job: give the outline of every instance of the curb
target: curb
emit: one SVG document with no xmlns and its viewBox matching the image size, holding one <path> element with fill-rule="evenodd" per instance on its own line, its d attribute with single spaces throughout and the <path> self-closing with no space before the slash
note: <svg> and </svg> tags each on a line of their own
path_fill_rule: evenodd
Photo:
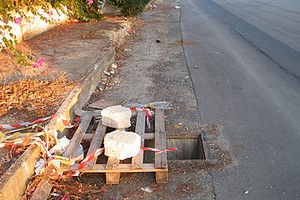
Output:
<svg viewBox="0 0 300 200">
<path fill-rule="evenodd" d="M 31 145 L 16 161 L 1 177 L 0 182 L 0 199 L 4 199 L 11 200 L 21 199 L 26 188 L 28 178 L 33 172 L 35 163 L 39 159 L 40 155 L 40 149 L 35 145 Z"/>
<path fill-rule="evenodd" d="M 100 54 L 104 56 L 98 59 L 94 65 L 89 70 L 79 82 L 78 84 L 71 92 L 59 108 L 56 113 L 65 117 L 67 120 L 72 121 L 73 119 L 73 111 L 78 108 L 82 108 L 89 99 L 91 94 L 92 94 L 100 80 L 104 70 L 108 70 L 109 66 L 113 64 L 115 58 L 116 52 L 114 47 L 110 46 L 104 54 Z M 17 199 L 21 199 L 24 193 L 28 179 L 34 172 L 34 165 L 36 161 L 40 158 L 40 149 L 35 145 L 31 145 L 10 168 L 3 175 L 0 179 L 0 199 L 13 200 Z M 65 127 L 62 120 L 60 118 L 51 120 L 48 125 L 49 130 L 53 133 L 61 133 L 65 132 Z"/>
</svg>

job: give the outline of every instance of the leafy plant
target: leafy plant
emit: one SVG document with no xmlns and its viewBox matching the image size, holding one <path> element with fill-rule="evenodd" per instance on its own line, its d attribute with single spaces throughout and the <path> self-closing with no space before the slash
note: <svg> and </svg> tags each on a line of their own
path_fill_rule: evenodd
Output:
<svg viewBox="0 0 300 200">
<path fill-rule="evenodd" d="M 120 9 L 122 14 L 126 16 L 136 16 L 142 13 L 145 7 L 149 1 L 150 0 L 111 0 L 107 1 L 109 2 L 113 5 L 119 8 Z"/>
</svg>

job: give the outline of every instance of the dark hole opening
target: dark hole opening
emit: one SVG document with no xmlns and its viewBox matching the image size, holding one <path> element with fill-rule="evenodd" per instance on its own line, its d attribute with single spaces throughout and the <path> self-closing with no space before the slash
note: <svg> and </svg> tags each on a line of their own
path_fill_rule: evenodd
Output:
<svg viewBox="0 0 300 200">
<path fill-rule="evenodd" d="M 178 151 L 174 152 L 168 152 L 168 160 L 194 160 L 205 159 L 205 155 L 204 151 L 203 142 L 201 134 L 177 134 L 175 135 L 167 135 L 167 148 L 170 147 L 176 147 Z M 154 153 L 145 151 L 144 154 L 144 162 L 150 163 L 154 161 Z M 154 146 L 154 140 L 145 140 L 145 144 L 144 146 L 148 147 Z"/>
</svg>

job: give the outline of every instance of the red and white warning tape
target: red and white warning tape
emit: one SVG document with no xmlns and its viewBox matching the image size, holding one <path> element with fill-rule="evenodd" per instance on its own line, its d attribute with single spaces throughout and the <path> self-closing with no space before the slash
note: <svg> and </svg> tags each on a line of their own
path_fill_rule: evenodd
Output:
<svg viewBox="0 0 300 200">
<path fill-rule="evenodd" d="M 53 157 L 49 151 L 48 150 L 46 146 L 48 145 L 38 137 L 35 137 L 30 139 L 33 140 L 35 144 L 36 144 L 42 148 L 42 149 L 46 154 L 48 158 L 52 159 Z"/>
<path fill-rule="evenodd" d="M 47 150 L 46 145 L 47 144 L 38 137 L 34 137 L 30 139 L 33 140 L 33 144 L 34 143 L 41 147 L 42 149 L 46 154 L 49 158 L 53 158 L 52 157 L 51 153 Z M 16 141 L 8 142 L 4 143 L 0 143 L 0 148 L 12 146 L 16 145 L 21 144 L 25 141 L 23 140 L 20 140 Z"/>
<path fill-rule="evenodd" d="M 1 133 L 1 131 L 6 130 L 10 130 L 15 129 L 26 126 L 29 126 L 46 121 L 47 120 L 57 118 L 61 120 L 66 128 L 71 128 L 75 126 L 73 125 L 71 125 L 69 121 L 63 116 L 61 115 L 55 114 L 50 117 L 41 118 L 39 119 L 21 123 L 17 124 L 0 124 L 0 129 L 1 137 L 4 137 L 7 135 L 5 133 Z M 9 138 L 14 140 L 0 143 L 0 148 L 8 147 L 9 146 L 13 146 L 18 144 L 22 144 L 26 138 L 27 139 L 29 137 L 33 139 L 34 138 L 38 138 L 37 135 L 38 137 L 40 133 L 38 133 L 26 134 L 25 135 L 27 137 L 21 137 L 17 138 L 18 134 L 20 136 L 25 134 L 23 134 L 21 134 L 17 133 L 9 136 L 6 136 L 8 137 L 3 139 L 7 139 Z M 48 157 L 50 155 L 52 155 L 47 153 Z M 45 145 L 45 150 L 47 149 Z M 2 141 L 3 138 L 0 140 Z"/>
<path fill-rule="evenodd" d="M 50 117 L 44 117 L 46 118 L 41 118 L 39 119 L 26 122 L 14 124 L 0 124 L 0 130 L 10 130 L 15 129 L 26 126 L 30 126 L 35 124 L 43 122 L 48 120 L 52 118 Z"/>
<path fill-rule="evenodd" d="M 14 141 L 12 142 L 0 143 L 0 148 L 8 147 L 23 143 L 23 141 Z"/>
<path fill-rule="evenodd" d="M 147 108 L 140 108 L 134 107 L 130 107 L 130 110 L 135 111 L 141 111 L 145 112 L 146 116 L 147 128 L 150 128 L 151 124 L 150 125 L 151 120 L 151 116 L 152 116 L 154 112 Z"/>
<path fill-rule="evenodd" d="M 64 124 L 65 128 L 72 128 L 75 126 L 73 125 L 69 122 L 70 121 L 66 119 L 63 115 L 59 114 L 55 114 L 51 117 L 53 118 L 57 118 L 57 117 L 62 120 L 63 124 Z"/>
<path fill-rule="evenodd" d="M 157 154 L 161 153 L 165 153 L 169 151 L 175 151 L 178 149 L 176 148 L 168 148 L 164 150 L 162 150 L 154 148 L 146 147 L 142 147 L 141 150 L 146 151 L 152 151 L 156 153 Z"/>
<path fill-rule="evenodd" d="M 104 148 L 99 148 L 101 149 L 97 149 L 94 151 L 88 156 L 83 160 L 82 161 L 79 167 L 76 171 L 70 172 L 69 172 L 65 175 L 62 176 L 62 178 L 69 178 L 75 176 L 79 176 L 80 172 L 80 170 L 84 169 L 87 163 L 97 157 L 104 152 Z"/>
<path fill-rule="evenodd" d="M 83 169 L 83 167 L 84 169 L 87 163 L 95 158 L 104 152 L 104 148 L 99 148 L 101 149 L 97 149 L 93 152 L 87 157 L 83 160 L 82 161 L 78 169 L 79 170 Z"/>
<path fill-rule="evenodd" d="M 67 119 L 63 116 L 59 114 L 55 114 L 49 117 L 42 118 L 35 120 L 33 120 L 21 123 L 13 124 L 0 124 L 0 131 L 9 130 L 11 130 L 27 126 L 30 126 L 36 124 L 41 123 L 50 119 L 55 119 L 53 118 L 59 117 L 62 121 L 66 128 L 71 128 L 73 127 Z"/>
<path fill-rule="evenodd" d="M 45 132 L 28 133 L 24 133 L 16 132 L 15 133 L 10 135 L 6 135 L 4 132 L 3 134 L 0 130 L 0 141 L 4 143 L 5 142 L 11 142 L 24 139 L 25 138 L 30 138 L 37 137 L 41 136 L 45 134 Z"/>
</svg>

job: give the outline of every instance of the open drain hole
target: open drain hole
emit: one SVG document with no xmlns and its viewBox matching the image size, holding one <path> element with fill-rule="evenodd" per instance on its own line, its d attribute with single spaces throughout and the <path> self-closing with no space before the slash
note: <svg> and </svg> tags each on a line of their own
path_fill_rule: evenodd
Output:
<svg viewBox="0 0 300 200">
<path fill-rule="evenodd" d="M 167 147 L 177 147 L 177 151 L 176 152 L 168 153 L 168 160 L 186 160 L 201 159 L 205 159 L 205 156 L 201 134 L 182 134 L 178 135 L 171 135 L 167 137 Z"/>
<path fill-rule="evenodd" d="M 181 134 L 167 135 L 167 147 L 177 147 L 177 151 L 168 153 L 168 160 L 200 160 L 205 159 L 205 155 L 204 151 L 203 142 L 201 134 L 193 134 L 187 133 L 189 134 Z M 151 162 L 155 159 L 153 153 L 148 152 L 144 152 L 144 156 L 145 162 Z M 154 140 L 145 140 L 145 146 L 153 146 L 154 144 Z"/>
</svg>

